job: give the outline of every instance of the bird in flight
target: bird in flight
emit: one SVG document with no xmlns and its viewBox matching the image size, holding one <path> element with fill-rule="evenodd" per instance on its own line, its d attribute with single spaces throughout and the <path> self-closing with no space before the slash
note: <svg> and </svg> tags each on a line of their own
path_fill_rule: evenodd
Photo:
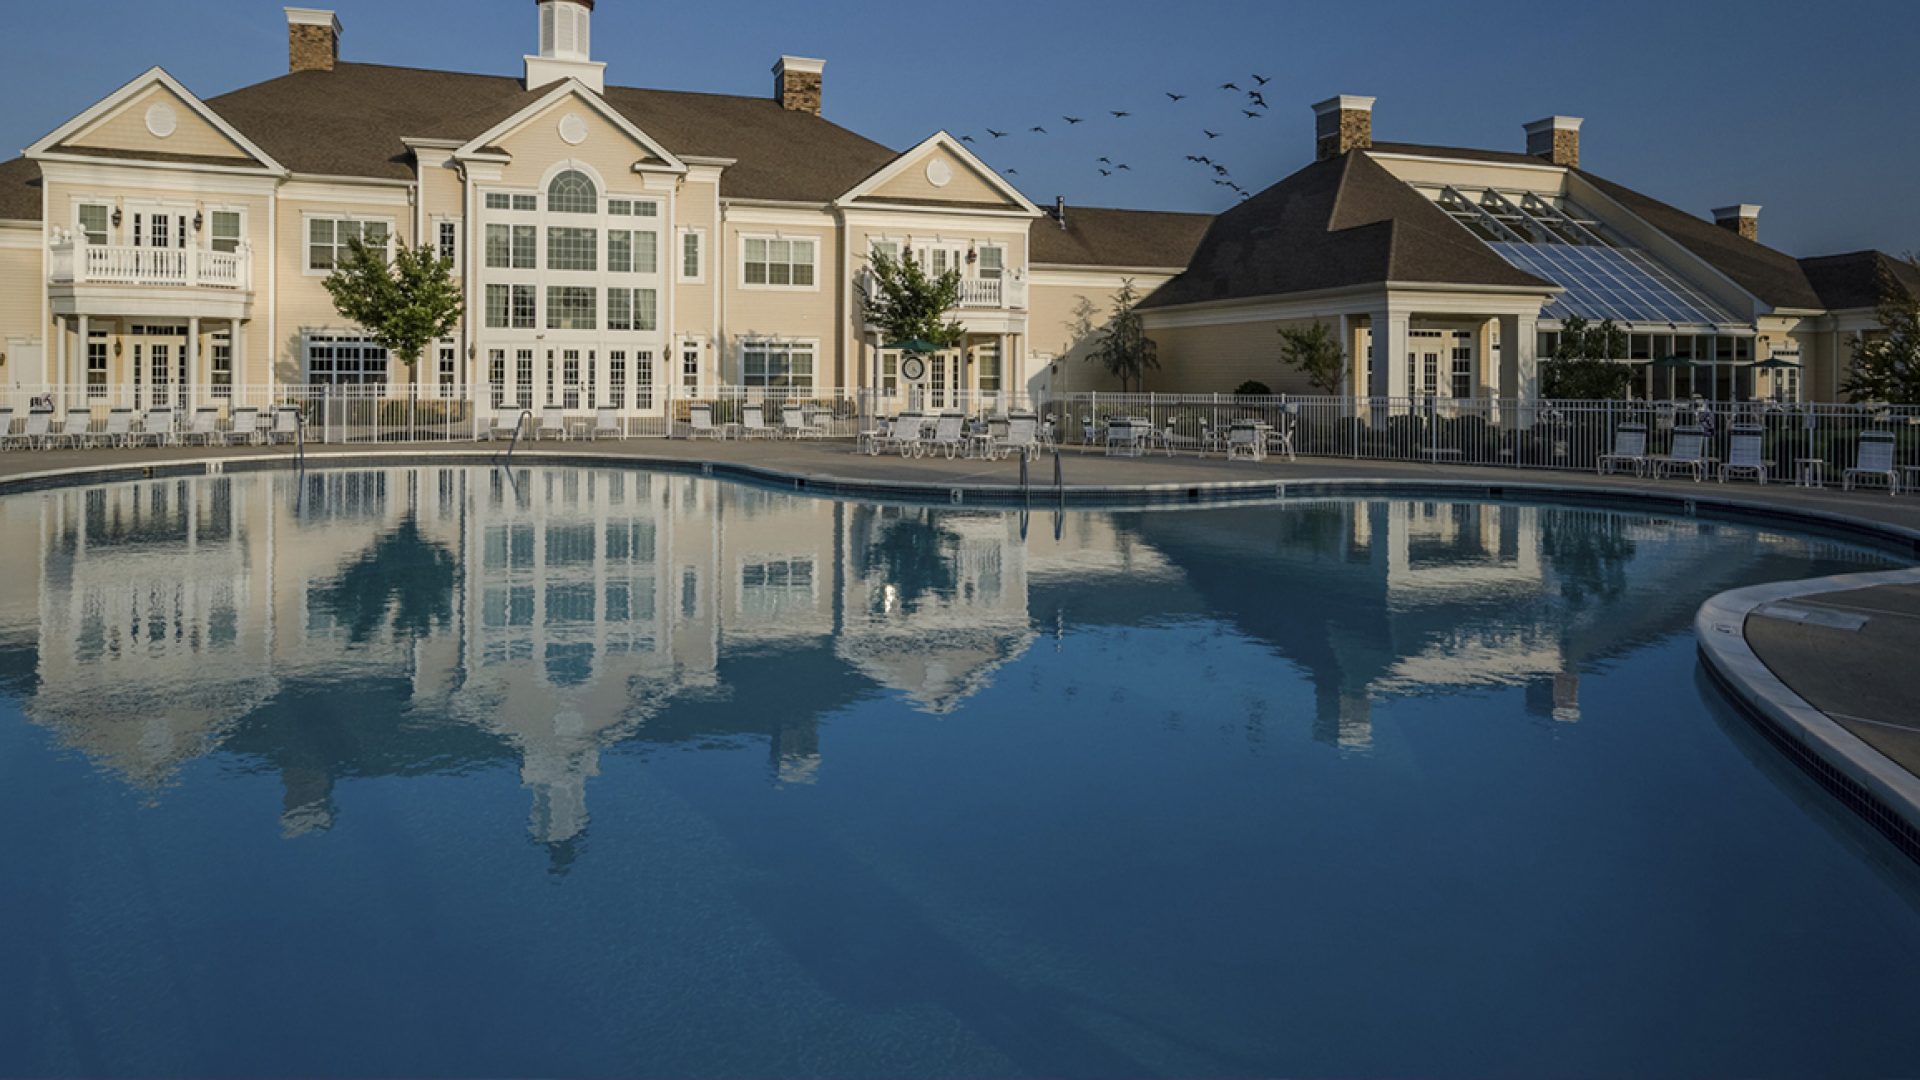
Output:
<svg viewBox="0 0 1920 1080">
<path fill-rule="evenodd" d="M 1112 164 L 1111 159 L 1107 157 L 1103 156 L 1097 159 L 1099 163 L 1110 165 Z"/>
<path fill-rule="evenodd" d="M 1174 102 L 1178 102 L 1185 99 L 1186 95 L 1169 92 L 1165 92 L 1167 97 Z"/>
<path fill-rule="evenodd" d="M 1205 165 L 1211 165 L 1215 164 L 1210 158 L 1204 155 L 1200 155 L 1192 159 L 1196 162 Z"/>
<path fill-rule="evenodd" d="M 990 136 L 996 139 L 1005 138 L 1008 134 L 1007 132 L 997 131 L 990 128 L 986 130 Z"/>
<path fill-rule="evenodd" d="M 1110 177 L 1113 173 L 1109 170 L 1103 168 L 1098 170 L 1103 177 Z"/>
<path fill-rule="evenodd" d="M 1257 91 L 1248 91 L 1249 97 L 1259 108 L 1264 109 L 1268 108 L 1268 104 L 1265 100 L 1263 95 Z"/>
<path fill-rule="evenodd" d="M 1217 133 L 1210 130 L 1203 129 L 1203 134 L 1210 140 L 1219 138 L 1221 133 Z"/>
<path fill-rule="evenodd" d="M 1253 77 L 1259 85 L 1263 87 L 1270 83 L 1271 79 L 1254 73 Z"/>
<path fill-rule="evenodd" d="M 1228 83 L 1222 84 L 1220 88 L 1222 90 L 1233 91 L 1237 92 L 1242 89 L 1235 83 L 1229 81 Z"/>
<path fill-rule="evenodd" d="M 1130 167 L 1131 166 L 1123 163 L 1116 166 L 1116 170 L 1131 171 Z"/>
<path fill-rule="evenodd" d="M 1229 171 L 1224 165 L 1218 164 L 1213 164 L 1213 170 L 1218 175 L 1224 177 L 1229 175 Z"/>
<path fill-rule="evenodd" d="M 1245 115 L 1249 118 L 1260 118 L 1262 114 L 1252 110 L 1242 110 Z"/>
<path fill-rule="evenodd" d="M 1075 125 L 1084 122 L 1084 118 L 1078 118 L 1070 116 L 1063 116 L 1063 119 L 1070 125 Z"/>
<path fill-rule="evenodd" d="M 1017 169 L 1011 168 L 1006 169 L 1006 175 L 1013 176 L 1018 175 Z"/>
<path fill-rule="evenodd" d="M 1131 113 L 1124 111 L 1112 111 L 1110 114 L 1116 118 L 1126 118 L 1131 116 Z"/>
<path fill-rule="evenodd" d="M 1229 181 L 1217 178 L 1213 181 L 1216 186 L 1231 186 Z"/>
<path fill-rule="evenodd" d="M 964 135 L 959 138 L 962 143 L 973 143 L 976 141 L 972 135 Z"/>
<path fill-rule="evenodd" d="M 1035 126 L 1031 129 L 1031 133 L 1048 134 L 1045 128 L 1041 126 Z"/>
</svg>

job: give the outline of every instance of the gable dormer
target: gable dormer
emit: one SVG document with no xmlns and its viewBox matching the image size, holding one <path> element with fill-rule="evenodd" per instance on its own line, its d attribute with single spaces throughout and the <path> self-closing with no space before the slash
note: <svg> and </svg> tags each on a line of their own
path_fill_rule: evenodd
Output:
<svg viewBox="0 0 1920 1080">
<path fill-rule="evenodd" d="M 842 207 L 865 204 L 926 206 L 1017 214 L 1036 218 L 1042 215 L 1040 209 L 946 132 L 940 132 L 902 154 L 837 200 Z"/>
<path fill-rule="evenodd" d="M 94 159 L 155 162 L 285 172 L 280 165 L 161 68 L 153 68 L 30 147 L 26 155 L 43 160 Z"/>
</svg>

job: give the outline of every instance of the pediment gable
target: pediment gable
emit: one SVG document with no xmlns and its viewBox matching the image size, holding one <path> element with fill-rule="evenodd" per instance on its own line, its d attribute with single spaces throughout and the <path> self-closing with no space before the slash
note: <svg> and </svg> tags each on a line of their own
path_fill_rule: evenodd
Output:
<svg viewBox="0 0 1920 1080">
<path fill-rule="evenodd" d="M 285 171 L 269 156 L 162 69 L 153 68 L 27 149 L 28 157 L 88 158 L 181 163 Z"/>
<path fill-rule="evenodd" d="M 1040 211 L 1021 193 L 943 131 L 895 158 L 839 200 L 841 205 L 871 204 L 958 207 L 1039 215 Z"/>
<path fill-rule="evenodd" d="M 569 80 L 504 118 L 455 152 L 460 157 L 499 155 L 542 166 L 551 161 L 572 158 L 590 159 L 609 164 L 620 162 L 621 170 L 684 172 L 687 167 L 671 152 L 582 84 Z"/>
</svg>

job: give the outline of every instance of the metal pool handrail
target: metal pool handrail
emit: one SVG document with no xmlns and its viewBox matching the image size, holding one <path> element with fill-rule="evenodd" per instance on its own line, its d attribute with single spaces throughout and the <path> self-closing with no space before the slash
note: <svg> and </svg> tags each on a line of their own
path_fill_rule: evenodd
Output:
<svg viewBox="0 0 1920 1080">
<path fill-rule="evenodd" d="M 534 419 L 534 414 L 530 408 L 525 408 L 521 410 L 514 429 L 514 434 L 508 449 L 505 453 L 502 467 L 510 469 L 512 458 L 522 433 L 528 422 Z M 501 456 L 496 455 L 496 460 Z"/>
</svg>

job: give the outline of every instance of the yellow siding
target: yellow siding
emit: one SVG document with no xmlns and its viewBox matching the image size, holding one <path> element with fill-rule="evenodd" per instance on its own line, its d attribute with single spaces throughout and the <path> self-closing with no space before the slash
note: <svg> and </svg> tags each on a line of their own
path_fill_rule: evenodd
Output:
<svg viewBox="0 0 1920 1080">
<path fill-rule="evenodd" d="M 984 204 L 1010 208 L 1018 205 L 996 189 L 990 179 L 982 175 L 976 166 L 943 147 L 935 147 L 909 163 L 904 171 L 871 193 L 876 198 L 910 200 L 914 202 Z M 942 161 L 952 170 L 953 178 L 945 187 L 937 187 L 928 179 L 927 170 L 933 161 Z"/>
<path fill-rule="evenodd" d="M 721 274 L 733 268 L 730 259 L 722 264 L 719 239 L 715 234 L 718 187 L 713 183 L 688 182 L 675 195 L 675 226 L 661 237 L 663 269 L 671 274 L 675 309 L 672 326 L 675 333 L 711 338 L 714 333 L 715 298 Z M 705 237 L 704 284 L 692 284 L 679 280 L 681 255 L 679 230 L 683 226 L 702 230 Z"/>
<path fill-rule="evenodd" d="M 251 160 L 246 152 L 214 126 L 196 114 L 189 105 L 165 87 L 156 85 L 124 104 L 112 114 L 66 144 L 73 147 L 232 158 L 239 164 Z M 177 119 L 176 131 L 167 138 L 157 137 L 147 129 L 147 112 L 152 105 L 162 103 L 171 107 Z"/>
<path fill-rule="evenodd" d="M 1124 279 L 1117 274 L 1099 284 L 1078 283 L 1101 280 L 1097 274 L 1075 279 L 1073 284 L 1049 282 L 1053 274 L 1033 275 L 1029 292 L 1028 353 L 1051 356 L 1056 365 L 1052 385 L 1056 392 L 1120 391 L 1120 382 L 1087 358 L 1097 343 L 1098 332 L 1108 324 Z M 1169 279 L 1166 275 L 1130 276 L 1138 296 L 1143 298 Z M 1149 372 L 1146 383 L 1148 390 L 1167 390 L 1165 374 Z"/>
<path fill-rule="evenodd" d="M 731 382 L 739 379 L 739 345 L 744 339 L 762 337 L 819 341 L 816 382 L 823 386 L 838 382 L 838 362 L 844 340 L 839 319 L 840 295 L 850 287 L 840 287 L 841 267 L 839 235 L 831 215 L 821 212 L 818 226 L 740 224 L 730 221 L 725 224 L 723 260 L 715 263 L 725 273 L 723 322 L 727 339 L 723 366 L 709 376 Z M 742 237 L 748 235 L 813 240 L 817 246 L 816 289 L 747 288 L 743 284 Z"/>
<path fill-rule="evenodd" d="M 274 376 L 279 382 L 301 382 L 302 330 L 307 329 L 349 330 L 349 326 L 336 310 L 324 286 L 324 275 L 307 273 L 307 220 L 311 215 L 390 220 L 396 243 L 414 243 L 413 209 L 405 205 L 370 205 L 346 197 L 337 202 L 323 199 L 283 199 L 279 200 L 279 218 L 277 224 L 277 342 L 273 343 Z M 397 381 L 404 381 L 404 366 L 396 366 Z"/>
<path fill-rule="evenodd" d="M 1263 320 L 1219 326 L 1163 329 L 1151 333 L 1158 344 L 1161 370 L 1148 376 L 1149 389 L 1181 393 L 1230 393 L 1247 380 L 1263 383 L 1276 393 L 1299 394 L 1317 393 L 1300 372 L 1281 364 L 1279 330 L 1285 325 L 1310 326 L 1311 320 L 1287 321 Z M 1337 321 L 1332 327 L 1337 337 Z"/>
<path fill-rule="evenodd" d="M 0 247 L 0 349 L 8 337 L 44 338 L 39 319 L 44 276 L 38 243 L 42 231 L 36 227 L 29 233 L 36 246 L 26 248 Z M 9 229 L 4 232 L 10 241 L 16 233 L 27 231 Z M 11 380 L 12 372 L 0 370 L 0 378 Z"/>
<path fill-rule="evenodd" d="M 643 193 L 643 178 L 632 171 L 636 162 L 655 160 L 651 153 L 583 100 L 571 97 L 554 103 L 496 142 L 514 161 L 503 169 L 502 183 L 507 186 L 531 189 L 539 186 L 551 168 L 562 161 L 584 164 L 599 174 L 610 192 L 637 195 Z M 571 113 L 585 121 L 588 135 L 580 145 L 571 145 L 562 140 L 559 129 L 562 120 Z"/>
</svg>

